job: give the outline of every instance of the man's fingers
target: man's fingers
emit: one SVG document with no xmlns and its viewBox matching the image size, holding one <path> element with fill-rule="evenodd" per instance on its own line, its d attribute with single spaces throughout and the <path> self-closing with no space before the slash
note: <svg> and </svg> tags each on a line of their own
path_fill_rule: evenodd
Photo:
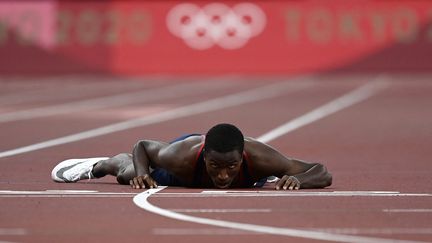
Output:
<svg viewBox="0 0 432 243">
<path fill-rule="evenodd" d="M 143 176 L 144 181 L 146 186 L 148 187 L 146 188 L 156 188 L 157 186 L 156 182 L 153 179 L 150 175 L 147 174 Z"/>
<path fill-rule="evenodd" d="M 290 188 L 290 191 L 293 183 L 293 182 L 291 178 L 288 178 L 285 183 L 283 187 L 284 190 L 288 190 L 286 189 Z"/>
<path fill-rule="evenodd" d="M 140 183 L 139 182 L 139 177 L 135 177 L 133 180 L 135 188 L 136 189 L 140 189 L 141 187 Z"/>
<path fill-rule="evenodd" d="M 298 190 L 300 187 L 300 181 L 294 176 L 290 176 L 289 178 L 292 182 L 289 187 L 289 190 Z"/>
<path fill-rule="evenodd" d="M 132 188 L 137 189 L 137 183 L 136 178 L 134 178 L 130 180 L 130 184 Z"/>
<path fill-rule="evenodd" d="M 153 184 L 153 188 L 157 188 L 158 186 L 156 182 L 157 181 L 152 180 Z"/>
<path fill-rule="evenodd" d="M 141 177 L 141 176 L 137 178 L 138 182 L 139 188 L 146 188 L 146 186 L 144 182 L 143 177 Z"/>
<path fill-rule="evenodd" d="M 296 182 L 294 181 L 292 181 L 291 184 L 290 184 L 288 189 L 291 190 L 293 190 L 296 184 Z"/>
<path fill-rule="evenodd" d="M 158 187 L 158 186 L 156 182 L 152 177 L 147 174 L 148 175 L 134 177 L 134 178 L 129 181 L 130 186 L 135 189 L 146 188 L 154 188 Z"/>
<path fill-rule="evenodd" d="M 135 189 L 148 188 L 154 188 L 158 187 L 157 183 L 156 182 L 152 177 L 148 175 L 143 175 L 145 176 L 139 176 L 135 177 L 129 181 L 130 186 Z"/>
<path fill-rule="evenodd" d="M 285 174 L 276 184 L 276 190 L 278 190 L 282 189 L 285 184 L 285 183 L 288 178 L 287 174 L 286 176 Z"/>
<path fill-rule="evenodd" d="M 149 189 L 150 188 L 154 188 L 154 184 L 155 184 L 153 180 L 149 177 L 147 177 L 146 179 L 145 177 L 145 182 Z"/>
<path fill-rule="evenodd" d="M 133 177 L 132 184 L 134 185 L 132 185 L 134 189 L 137 189 L 144 188 L 143 182 L 141 177 L 135 177 L 134 179 Z"/>
<path fill-rule="evenodd" d="M 282 187 L 283 190 L 296 190 L 300 189 L 300 183 L 298 179 L 296 177 L 292 176 L 287 176 L 288 178 L 287 177 L 284 181 L 281 180 L 280 182 L 282 183 L 283 181 Z M 280 190 L 280 184 L 278 184 Z"/>
<path fill-rule="evenodd" d="M 132 181 L 134 190 L 135 189 L 137 189 L 137 185 L 138 181 L 137 183 L 137 178 L 133 178 Z"/>
</svg>

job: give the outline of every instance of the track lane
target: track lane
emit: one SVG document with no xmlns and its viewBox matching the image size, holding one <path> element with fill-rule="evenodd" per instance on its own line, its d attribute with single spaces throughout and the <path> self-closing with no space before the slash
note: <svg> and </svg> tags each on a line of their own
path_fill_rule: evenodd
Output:
<svg viewBox="0 0 432 243">
<path fill-rule="evenodd" d="M 391 180 L 375 179 L 383 175 L 381 171 L 392 167 L 389 163 L 379 164 L 376 171 L 369 168 L 370 164 L 361 164 L 365 158 L 394 158 L 403 154 L 402 158 L 412 157 L 417 159 L 430 154 L 421 144 L 429 141 L 427 127 L 430 98 L 426 95 L 431 92 L 419 83 L 414 88 L 405 83 L 395 87 L 351 109 L 322 120 L 272 142 L 273 145 L 285 153 L 310 160 L 324 160 L 337 179 L 332 188 L 326 190 L 368 189 L 381 190 L 399 187 L 405 192 L 419 192 L 430 189 L 423 184 L 429 180 L 421 175 L 426 172 L 416 166 L 408 171 L 399 171 L 407 168 L 396 159 L 396 167 L 387 175 L 392 175 Z M 91 240 L 100 240 L 104 238 L 111 240 L 139 240 L 144 236 L 149 240 L 164 242 L 182 239 L 188 236 L 174 235 L 156 235 L 154 229 L 207 229 L 190 223 L 180 223 L 137 211 L 128 201 L 118 200 L 77 200 L 64 198 L 62 199 L 2 200 L 1 207 L 14 210 L 0 211 L 7 224 L 1 223 L 0 227 L 24 228 L 28 234 L 24 236 L 0 236 L 0 240 L 44 242 L 55 236 L 65 242 L 71 242 L 84 238 Z M 242 215 L 213 215 L 229 220 L 257 221 L 261 223 L 285 226 L 303 226 L 307 228 L 324 228 L 337 229 L 348 228 L 361 230 L 367 228 L 372 222 L 380 229 L 423 229 L 430 220 L 430 215 L 410 213 L 377 213 L 373 210 L 388 208 L 427 208 L 430 202 L 422 200 L 400 200 L 352 199 L 348 198 L 324 201 L 320 200 L 312 204 L 310 199 L 291 199 L 287 201 L 283 199 L 264 201 L 247 200 L 263 208 L 274 205 L 276 209 L 286 210 L 282 214 L 288 221 L 272 221 L 276 215 L 256 215 L 249 218 Z M 170 139 L 178 133 L 179 128 L 198 127 L 206 130 L 209 124 L 220 119 L 225 112 L 212 112 L 207 119 L 205 115 L 184 118 L 173 121 L 150 126 L 143 129 L 135 129 L 100 139 L 84 141 L 2 160 L 2 171 L 20 171 L 20 177 L 9 173 L 1 175 L 1 185 L 7 188 L 74 189 L 126 192 L 134 192 L 126 186 L 115 185 L 115 181 L 109 178 L 88 183 L 66 184 L 55 184 L 50 181 L 47 172 L 50 166 L 66 154 L 74 155 L 78 154 L 95 155 L 104 154 L 119 149 L 128 149 L 136 137 L 150 136 Z M 315 95 L 304 97 L 300 94 L 294 97 L 301 100 L 282 98 L 257 103 L 254 107 L 241 106 L 227 110 L 230 121 L 239 121 L 251 135 L 259 135 L 280 121 L 297 115 L 359 84 L 355 83 L 331 87 L 311 90 Z M 275 236 L 240 234 L 236 234 L 225 236 L 209 235 L 193 235 L 194 241 L 218 242 L 222 236 L 225 242 L 251 241 L 280 241 L 286 239 Z M 365 235 L 403 239 L 422 240 L 431 239 L 429 234 L 409 234 L 397 232 L 384 236 L 365 230 L 359 235 Z M 215 207 L 220 204 L 231 205 L 243 204 L 247 201 L 217 200 L 189 201 L 189 206 L 198 208 L 204 205 Z M 421 186 L 411 187 L 415 182 L 409 182 L 405 188 L 398 178 L 400 174 L 406 175 L 410 173 L 420 176 Z M 278 115 L 270 119 L 252 115 L 260 106 L 270 114 L 274 111 Z M 180 202 L 155 198 L 151 201 L 158 205 L 169 206 Z M 396 152 L 387 149 L 375 150 L 377 145 L 388 143 L 392 146 L 400 144 Z M 364 117 L 382 113 L 384 118 L 365 121 Z M 62 224 L 56 224 L 53 219 L 57 217 L 65 217 L 69 220 Z M 410 119 L 401 119 L 406 114 L 397 108 L 400 103 L 404 107 L 403 111 L 409 111 Z M 404 145 L 403 141 L 411 141 L 411 133 L 419 138 L 418 143 L 414 141 Z M 299 110 L 290 114 L 281 112 L 284 105 L 286 110 Z M 17 212 L 28 215 L 27 220 L 17 217 Z M 251 121 L 243 121 L 244 116 L 261 125 L 255 127 Z M 111 231 L 119 225 L 129 225 L 120 230 Z M 87 218 L 88 211 L 94 212 L 98 216 Z M 298 208 L 286 207 L 287 203 L 291 205 L 303 205 Z M 397 128 L 406 128 L 408 124 L 410 129 L 398 132 Z M 356 127 L 340 133 L 346 127 Z M 416 163 L 426 169 L 427 164 Z M 308 240 L 296 240 L 296 242 L 309 242 Z M 404 146 L 408 146 L 408 152 L 403 150 Z M 72 210 L 76 215 L 68 216 Z M 37 224 L 42 219 L 44 224 Z M 376 128 L 371 125 L 379 123 Z M 360 157 L 352 157 L 353 153 Z M 363 153 L 358 153 L 360 147 Z M 37 211 L 31 210 L 37 206 Z"/>
</svg>

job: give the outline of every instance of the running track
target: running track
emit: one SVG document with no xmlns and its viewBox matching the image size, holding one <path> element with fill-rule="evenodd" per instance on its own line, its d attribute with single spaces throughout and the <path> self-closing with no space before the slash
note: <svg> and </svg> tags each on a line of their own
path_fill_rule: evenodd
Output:
<svg viewBox="0 0 432 243">
<path fill-rule="evenodd" d="M 333 75 L 286 78 L 246 78 L 230 76 L 197 79 L 137 78 L 57 77 L 38 79 L 2 78 L 0 84 L 0 242 L 160 242 L 296 242 L 338 241 L 365 242 L 432 242 L 432 164 L 429 160 L 432 156 L 432 84 L 428 75 L 384 75 Z M 211 126 L 219 122 L 236 123 L 247 135 L 260 138 L 290 156 L 324 163 L 334 175 L 333 186 L 322 190 L 304 190 L 293 192 L 275 192 L 270 185 L 261 190 L 222 191 L 174 188 L 144 193 L 117 184 L 113 177 L 73 184 L 60 184 L 50 181 L 50 171 L 57 162 L 69 158 L 107 156 L 130 151 L 134 143 L 141 138 L 169 140 L 184 133 L 197 132 L 204 133 Z M 215 226 L 219 221 L 224 227 Z"/>
</svg>

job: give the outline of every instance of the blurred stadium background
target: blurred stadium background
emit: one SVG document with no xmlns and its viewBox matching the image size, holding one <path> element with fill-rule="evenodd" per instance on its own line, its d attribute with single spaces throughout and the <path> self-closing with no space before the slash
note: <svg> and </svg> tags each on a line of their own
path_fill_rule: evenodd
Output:
<svg viewBox="0 0 432 243">
<path fill-rule="evenodd" d="M 0 1 L 0 75 L 24 76 L 69 74 L 136 75 L 211 75 L 235 74 L 256 75 L 286 75 L 323 72 L 426 72 L 432 69 L 432 2 L 407 0 L 393 1 L 278 1 L 191 1 L 187 2 L 162 0 L 158 1 Z"/>
</svg>

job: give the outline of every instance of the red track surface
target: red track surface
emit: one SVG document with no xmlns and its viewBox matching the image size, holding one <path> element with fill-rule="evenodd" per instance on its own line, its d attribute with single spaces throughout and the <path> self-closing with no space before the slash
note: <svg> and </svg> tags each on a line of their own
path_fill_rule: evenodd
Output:
<svg viewBox="0 0 432 243">
<path fill-rule="evenodd" d="M 432 84 L 428 80 L 431 76 L 388 76 L 389 86 L 379 93 L 364 101 L 269 142 L 287 155 L 311 161 L 323 162 L 333 174 L 334 179 L 332 187 L 322 190 L 306 190 L 307 192 L 356 191 L 398 191 L 404 193 L 432 193 L 431 164 L 432 125 Z M 247 135 L 257 137 L 374 79 L 374 76 L 329 76 L 311 78 L 313 85 L 283 95 L 251 103 L 166 121 L 92 138 L 6 157 L 0 158 L 0 190 L 27 191 L 66 190 L 95 190 L 100 192 L 139 193 L 126 186 L 117 185 L 113 177 L 73 184 L 59 184 L 50 180 L 51 169 L 60 161 L 69 158 L 107 156 L 130 151 L 134 143 L 141 138 L 168 140 L 187 132 L 204 132 L 217 122 L 231 122 L 237 124 Z M 0 196 L 0 241 L 17 242 L 145 242 L 156 241 L 160 243 L 176 241 L 211 242 L 261 242 L 265 241 L 288 242 L 309 242 L 315 240 L 226 229 L 169 219 L 140 209 L 132 201 L 133 195 L 115 195 L 111 197 L 50 195 L 15 195 L 2 192 Z M 6 113 L 118 94 L 195 82 L 197 86 L 177 91 L 166 97 L 161 96 L 145 101 L 145 95 L 134 97 L 134 101 L 123 105 L 106 103 L 106 107 L 69 112 L 62 114 L 4 122 L 0 122 L 0 151 L 6 151 L 137 117 L 148 115 L 288 79 L 256 78 L 249 80 L 233 77 L 210 80 L 208 86 L 198 86 L 198 80 L 171 81 L 162 79 L 134 80 L 97 80 L 90 78 L 63 78 L 44 80 L 3 79 L 0 84 L 0 119 Z M 156 195 L 169 192 L 197 192 L 203 191 L 180 188 L 167 188 L 149 199 L 152 204 L 168 209 L 257 209 L 258 212 L 210 213 L 189 212 L 184 214 L 229 221 L 296 229 L 325 230 L 330 232 L 379 238 L 424 241 L 432 241 L 432 196 L 385 197 L 359 196 L 336 197 L 332 196 L 212 197 L 162 197 Z M 184 93 L 186 89 L 197 94 Z M 270 186 L 262 190 L 272 191 Z"/>
</svg>

